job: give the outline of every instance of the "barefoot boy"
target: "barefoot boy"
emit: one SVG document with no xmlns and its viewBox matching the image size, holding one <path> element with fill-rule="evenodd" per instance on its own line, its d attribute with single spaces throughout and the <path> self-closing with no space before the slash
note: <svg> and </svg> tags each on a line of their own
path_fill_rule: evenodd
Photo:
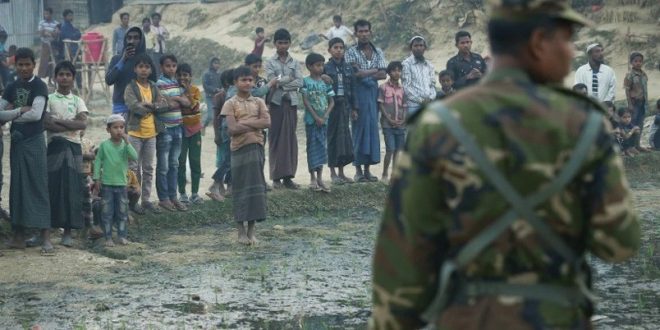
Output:
<svg viewBox="0 0 660 330">
<path fill-rule="evenodd" d="M 327 120 L 334 106 L 334 91 L 331 86 L 326 83 L 321 79 L 324 69 L 325 58 L 321 55 L 316 53 L 310 53 L 306 59 L 306 65 L 311 75 L 304 78 L 302 91 L 305 108 L 305 113 L 306 145 L 308 168 L 310 173 L 310 189 L 317 191 L 330 192 L 330 190 L 324 183 L 322 179 L 323 164 L 327 164 Z"/>
<path fill-rule="evenodd" d="M 257 240 L 255 234 L 255 222 L 266 220 L 266 185 L 262 169 L 264 164 L 264 140 L 263 129 L 270 127 L 270 117 L 265 102 L 261 99 L 250 95 L 255 80 L 249 67 L 241 67 L 234 70 L 234 83 L 238 91 L 236 96 L 226 101 L 221 112 L 227 122 L 228 132 L 231 137 L 231 165 L 233 196 L 233 214 L 238 227 L 238 241 L 242 244 L 255 244 Z M 243 223 L 247 221 L 247 232 Z"/>
<path fill-rule="evenodd" d="M 76 74 L 75 66 L 70 61 L 64 61 L 57 64 L 54 73 L 57 84 L 57 91 L 49 96 L 46 119 L 44 125 L 47 130 L 48 142 L 47 158 L 48 158 L 49 193 L 51 212 L 51 228 L 64 228 L 61 244 L 68 247 L 73 246 L 73 240 L 71 234 L 72 229 L 82 229 L 84 224 L 82 209 L 83 194 L 82 161 L 82 153 L 80 131 L 85 129 L 88 111 L 84 101 L 71 92 Z"/>
<path fill-rule="evenodd" d="M 127 233 L 128 210 L 127 181 L 128 164 L 129 160 L 137 160 L 137 153 L 128 141 L 128 136 L 125 132 L 125 120 L 120 114 L 112 114 L 106 120 L 107 128 L 110 138 L 100 144 L 94 164 L 94 170 L 95 192 L 101 192 L 103 209 L 102 210 L 102 223 L 106 247 L 113 247 L 112 229 L 114 223 L 117 227 L 118 243 L 122 245 L 128 244 Z"/>
<path fill-rule="evenodd" d="M 400 83 L 402 68 L 401 62 L 395 61 L 389 64 L 387 68 L 387 73 L 390 77 L 388 81 L 379 87 L 379 94 L 378 99 L 381 116 L 380 121 L 386 147 L 382 177 L 384 181 L 388 179 L 388 170 L 391 162 L 394 168 L 396 161 L 397 153 L 404 148 L 406 130 L 404 126 L 407 114 L 404 97 L 405 99 L 404 90 Z"/>
</svg>

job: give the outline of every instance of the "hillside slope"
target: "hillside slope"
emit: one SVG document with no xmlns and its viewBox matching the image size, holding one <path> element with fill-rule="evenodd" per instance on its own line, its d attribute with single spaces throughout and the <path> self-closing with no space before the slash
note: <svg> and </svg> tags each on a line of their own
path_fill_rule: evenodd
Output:
<svg viewBox="0 0 660 330">
<path fill-rule="evenodd" d="M 311 0 L 251 0 L 247 1 L 220 1 L 216 3 L 154 6 L 127 6 L 120 11 L 130 12 L 135 23 L 153 12 L 162 12 L 163 21 L 175 39 L 171 44 L 171 50 L 181 55 L 199 71 L 206 68 L 209 58 L 214 55 L 221 56 L 227 66 L 237 65 L 242 57 L 252 49 L 255 26 L 263 26 L 269 35 L 279 27 L 286 27 L 291 31 L 294 39 L 293 56 L 302 61 L 307 52 L 298 45 L 307 34 L 325 32 L 332 24 L 331 17 L 335 14 L 342 14 L 347 25 L 359 18 L 366 18 L 373 23 L 375 43 L 384 49 L 388 60 L 401 59 L 407 56 L 407 39 L 416 34 L 424 35 L 428 39 L 430 48 L 427 56 L 434 64 L 438 71 L 444 68 L 447 60 L 456 53 L 452 35 L 461 28 L 473 33 L 473 50 L 477 52 L 487 52 L 487 45 L 484 31 L 487 18 L 480 0 L 394 0 L 366 1 L 332 0 L 322 2 Z M 577 0 L 573 3 L 584 3 L 603 2 L 601 6 L 585 6 L 579 9 L 598 24 L 595 29 L 586 28 L 581 30 L 576 41 L 576 66 L 585 62 L 584 48 L 591 42 L 601 42 L 606 47 L 606 59 L 615 70 L 620 86 L 628 68 L 627 61 L 628 54 L 634 50 L 642 51 L 647 57 L 647 70 L 650 80 L 649 91 L 652 98 L 660 97 L 660 33 L 658 18 L 660 14 L 660 2 L 647 0 Z M 119 20 L 115 17 L 115 23 L 89 28 L 109 36 Z M 321 42 L 311 50 L 327 55 L 325 43 Z M 617 88 L 617 99 L 626 98 L 622 88 Z M 272 45 L 267 45 L 265 56 L 273 54 Z M 566 83 L 572 86 L 572 77 L 568 77 Z"/>
</svg>

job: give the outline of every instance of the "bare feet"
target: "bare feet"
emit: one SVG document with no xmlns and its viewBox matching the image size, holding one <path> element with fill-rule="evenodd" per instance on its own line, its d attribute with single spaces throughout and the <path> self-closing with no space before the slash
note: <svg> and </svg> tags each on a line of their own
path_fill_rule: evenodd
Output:
<svg viewBox="0 0 660 330">
<path fill-rule="evenodd" d="M 160 201 L 158 204 L 159 207 L 168 211 L 173 212 L 177 211 L 176 207 L 168 200 L 163 200 L 165 201 Z"/>
<path fill-rule="evenodd" d="M 249 221 L 248 224 L 247 236 L 249 240 L 250 244 L 252 244 L 253 245 L 258 243 L 259 242 L 256 237 L 255 232 L 255 221 Z"/>
<path fill-rule="evenodd" d="M 49 239 L 45 239 L 41 247 L 41 254 L 47 256 L 54 255 L 54 247 Z"/>
<path fill-rule="evenodd" d="M 183 211 L 187 211 L 188 209 L 184 204 L 179 201 L 175 199 L 173 200 L 171 200 L 171 204 L 177 209 L 175 210 Z"/>
<path fill-rule="evenodd" d="M 104 243 L 104 246 L 107 247 L 114 247 L 115 245 L 112 239 L 111 238 L 107 238 Z"/>
<path fill-rule="evenodd" d="M 130 244 L 130 242 L 127 238 L 123 238 L 123 237 L 118 239 L 118 244 L 121 245 L 126 245 Z"/>
<path fill-rule="evenodd" d="M 73 239 L 70 233 L 66 234 L 64 234 L 60 243 L 62 245 L 66 247 L 72 247 L 74 242 L 73 243 Z"/>
<path fill-rule="evenodd" d="M 321 192 L 330 193 L 331 191 L 331 189 L 325 185 L 325 183 L 321 180 L 319 178 L 318 182 L 318 186 Z"/>
<path fill-rule="evenodd" d="M 245 245 L 249 245 L 251 244 L 250 240 L 247 235 L 243 222 L 239 222 L 237 223 L 238 233 L 238 243 Z"/>
</svg>

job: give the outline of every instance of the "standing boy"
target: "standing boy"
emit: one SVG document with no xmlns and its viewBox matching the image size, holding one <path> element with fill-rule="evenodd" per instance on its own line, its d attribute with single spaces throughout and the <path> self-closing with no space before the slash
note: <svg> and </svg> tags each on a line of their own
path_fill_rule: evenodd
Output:
<svg viewBox="0 0 660 330">
<path fill-rule="evenodd" d="M 441 90 L 436 94 L 436 99 L 439 100 L 449 96 L 455 92 L 453 87 L 454 81 L 452 74 L 448 70 L 444 70 L 439 73 L 438 77 L 441 86 Z"/>
<path fill-rule="evenodd" d="M 288 51 L 291 43 L 291 34 L 285 29 L 278 29 L 274 35 L 274 42 L 276 49 L 276 54 L 266 62 L 265 69 L 268 81 L 277 77 L 278 81 L 272 92 L 269 105 L 272 118 L 272 124 L 268 133 L 270 174 L 274 187 L 278 188 L 299 189 L 298 185 L 293 182 L 296 173 L 298 160 L 298 148 L 296 132 L 297 122 L 297 108 L 300 103 L 297 92 L 302 86 L 303 77 L 301 65 L 291 57 Z"/>
<path fill-rule="evenodd" d="M 326 186 L 322 180 L 322 173 L 323 165 L 327 163 L 327 120 L 334 106 L 334 98 L 335 94 L 331 86 L 326 83 L 321 79 L 324 69 L 324 63 L 325 59 L 321 54 L 312 53 L 307 56 L 305 63 L 311 75 L 304 78 L 302 91 L 305 110 L 306 146 L 308 167 L 310 174 L 310 189 L 317 191 L 330 192 L 330 189 Z"/>
<path fill-rule="evenodd" d="M 153 178 L 153 165 L 156 152 L 157 135 L 166 131 L 164 124 L 157 115 L 169 110 L 169 106 L 164 98 L 160 93 L 155 83 L 151 82 L 149 78 L 152 73 L 151 60 L 146 54 L 141 54 L 135 59 L 134 64 L 135 79 L 126 86 L 124 94 L 128 111 L 128 129 L 129 141 L 138 154 L 137 160 L 129 161 L 130 168 L 136 175 L 141 187 L 141 205 L 136 204 L 132 206 L 132 211 L 138 214 L 143 214 L 146 209 L 156 214 L 162 211 L 150 201 Z"/>
<path fill-rule="evenodd" d="M 183 63 L 177 67 L 176 75 L 178 82 L 184 90 L 184 95 L 190 101 L 190 106 L 182 108 L 183 133 L 181 151 L 179 159 L 180 168 L 178 172 L 178 185 L 180 197 L 179 201 L 185 203 L 200 204 L 204 201 L 198 194 L 201 175 L 201 147 L 202 142 L 201 135 L 202 126 L 200 109 L 201 97 L 201 91 L 196 86 L 192 84 L 192 70 L 190 64 Z M 189 199 L 186 193 L 185 189 L 186 183 L 186 161 L 189 161 L 191 177 L 191 195 Z"/>
<path fill-rule="evenodd" d="M 49 96 L 46 119 L 44 125 L 47 130 L 48 142 L 47 152 L 48 168 L 48 181 L 51 215 L 51 228 L 63 228 L 64 232 L 61 244 L 68 247 L 73 245 L 71 230 L 84 228 L 82 204 L 83 200 L 82 153 L 80 132 L 85 129 L 88 111 L 84 101 L 71 92 L 76 74 L 75 66 L 70 61 L 62 61 L 56 66 L 54 72 L 57 85 L 57 91 Z"/>
<path fill-rule="evenodd" d="M 177 185 L 179 161 L 182 139 L 182 118 L 181 109 L 185 107 L 190 107 L 191 104 L 187 97 L 183 96 L 184 91 L 175 77 L 177 68 L 177 58 L 172 54 L 161 57 L 160 61 L 162 73 L 156 85 L 169 104 L 169 110 L 158 114 L 158 118 L 163 124 L 166 129 L 158 134 L 156 147 L 157 151 L 156 185 L 159 201 L 159 206 L 169 211 L 186 211 L 187 207 L 177 199 Z"/>
<path fill-rule="evenodd" d="M 222 108 L 227 99 L 226 90 L 233 85 L 233 68 L 222 72 L 221 79 L 223 90 L 214 96 L 214 119 L 213 123 L 214 133 L 214 142 L 216 145 L 216 170 L 212 177 L 214 182 L 209 188 L 206 194 L 208 197 L 216 201 L 223 201 L 226 194 L 231 191 L 231 172 L 230 149 L 230 138 L 226 126 L 226 122 L 221 114 Z M 227 189 L 224 188 L 227 183 Z"/>
<path fill-rule="evenodd" d="M 632 112 L 633 118 L 632 123 L 640 128 L 640 130 L 643 130 L 648 98 L 648 76 L 642 69 L 644 61 L 644 58 L 642 54 L 638 52 L 632 52 L 629 58 L 629 61 L 631 69 L 626 75 L 624 82 L 624 87 L 628 105 L 628 109 Z M 641 135 L 641 131 L 635 148 L 643 152 L 649 151 L 648 149 L 640 146 L 639 138 Z"/>
<path fill-rule="evenodd" d="M 116 28 L 113 32 L 112 43 L 113 50 L 113 54 L 117 55 L 122 54 L 123 50 L 125 33 L 127 33 L 129 26 L 129 17 L 130 19 L 129 13 L 123 11 L 120 15 L 120 26 Z"/>
<path fill-rule="evenodd" d="M 340 38 L 332 38 L 329 42 L 329 51 L 331 58 L 325 65 L 324 71 L 326 75 L 330 76 L 333 82 L 334 98 L 334 107 L 328 118 L 328 163 L 331 173 L 332 184 L 337 184 L 352 183 L 355 182 L 344 174 L 344 167 L 354 161 L 353 150 L 353 143 L 349 124 L 351 112 L 357 109 L 355 90 L 357 84 L 354 70 L 352 66 L 346 62 L 344 58 L 345 50 L 345 42 Z"/>
<path fill-rule="evenodd" d="M 264 164 L 264 139 L 263 130 L 270 126 L 270 117 L 265 102 L 261 99 L 250 95 L 254 81 L 251 70 L 245 66 L 234 70 L 234 83 L 238 91 L 236 96 L 226 101 L 221 113 L 225 118 L 231 139 L 231 164 L 233 191 L 233 213 L 238 229 L 238 241 L 242 244 L 256 244 L 255 223 L 266 219 L 266 190 L 265 179 L 262 171 Z M 243 222 L 247 222 L 247 232 Z"/>
<path fill-rule="evenodd" d="M 49 254 L 53 252 L 53 247 L 50 241 L 50 205 L 49 201 L 47 164 L 43 120 L 47 103 L 48 91 L 46 84 L 33 74 L 35 66 L 35 59 L 33 51 L 28 48 L 19 48 L 16 53 L 16 67 L 18 79 L 6 88 L 0 101 L 0 123 L 11 121 L 10 168 L 11 175 L 10 190 L 10 209 L 13 233 L 13 239 L 9 244 L 9 248 L 25 249 L 25 232 L 28 228 L 41 229 L 42 253 Z"/>
<path fill-rule="evenodd" d="M 128 141 L 128 136 L 125 131 L 125 122 L 123 116 L 114 113 L 106 119 L 107 131 L 111 138 L 100 144 L 94 166 L 95 192 L 101 192 L 103 209 L 102 210 L 102 225 L 105 238 L 105 247 L 115 246 L 112 240 L 112 226 L 116 224 L 119 244 L 124 245 L 128 244 L 127 233 L 128 209 L 127 182 L 128 164 L 129 160 L 137 160 L 137 153 Z"/>
<path fill-rule="evenodd" d="M 359 42 L 346 52 L 346 61 L 355 67 L 358 80 L 356 91 L 357 102 L 357 109 L 352 112 L 353 123 L 352 128 L 356 171 L 355 182 L 378 181 L 378 178 L 370 173 L 369 167 L 380 162 L 380 140 L 378 134 L 378 107 L 377 103 L 378 91 L 378 80 L 386 79 L 386 61 L 382 50 L 374 46 L 371 41 L 372 34 L 371 23 L 365 20 L 358 20 L 353 26 Z"/>
<path fill-rule="evenodd" d="M 408 112 L 412 115 L 418 111 L 424 106 L 435 99 L 437 92 L 435 86 L 435 71 L 433 66 L 424 56 L 427 46 L 426 40 L 421 36 L 415 36 L 410 40 L 409 47 L 411 51 L 411 55 L 402 62 L 403 69 L 401 74 L 402 84 L 406 94 L 406 104 Z"/>
<path fill-rule="evenodd" d="M 406 130 L 404 125 L 406 120 L 408 110 L 405 102 L 407 96 L 400 82 L 403 67 L 401 62 L 395 61 L 389 64 L 387 68 L 387 73 L 390 79 L 379 87 L 379 94 L 378 99 L 381 116 L 380 122 L 386 147 L 382 177 L 382 181 L 387 181 L 390 162 L 392 162 L 392 169 L 395 166 L 398 152 L 404 148 Z"/>
</svg>

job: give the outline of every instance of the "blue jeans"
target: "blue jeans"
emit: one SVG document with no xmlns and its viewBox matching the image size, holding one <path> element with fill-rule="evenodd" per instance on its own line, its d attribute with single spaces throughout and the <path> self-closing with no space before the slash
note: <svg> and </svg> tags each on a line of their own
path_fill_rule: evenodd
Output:
<svg viewBox="0 0 660 330">
<path fill-rule="evenodd" d="M 203 119 L 203 126 L 206 127 L 213 122 L 214 113 L 215 111 L 213 107 L 213 97 L 207 96 L 205 96 L 205 100 L 207 107 L 207 111 Z"/>
<path fill-rule="evenodd" d="M 163 132 L 159 133 L 157 137 L 156 148 L 157 153 L 156 184 L 157 194 L 160 201 L 171 200 L 176 200 L 177 194 L 177 183 L 178 177 L 179 157 L 181 152 L 182 138 L 182 126 L 168 128 Z"/>
<path fill-rule="evenodd" d="M 407 103 L 407 115 L 408 117 L 411 116 L 417 112 L 422 109 L 422 105 L 418 104 L 411 103 Z"/>
<path fill-rule="evenodd" d="M 118 186 L 102 185 L 101 193 L 102 195 L 102 209 L 101 220 L 105 238 L 110 240 L 112 236 L 112 229 L 114 223 L 117 227 L 117 233 L 119 238 L 127 238 L 128 205 L 127 191 L 126 186 Z"/>
</svg>

